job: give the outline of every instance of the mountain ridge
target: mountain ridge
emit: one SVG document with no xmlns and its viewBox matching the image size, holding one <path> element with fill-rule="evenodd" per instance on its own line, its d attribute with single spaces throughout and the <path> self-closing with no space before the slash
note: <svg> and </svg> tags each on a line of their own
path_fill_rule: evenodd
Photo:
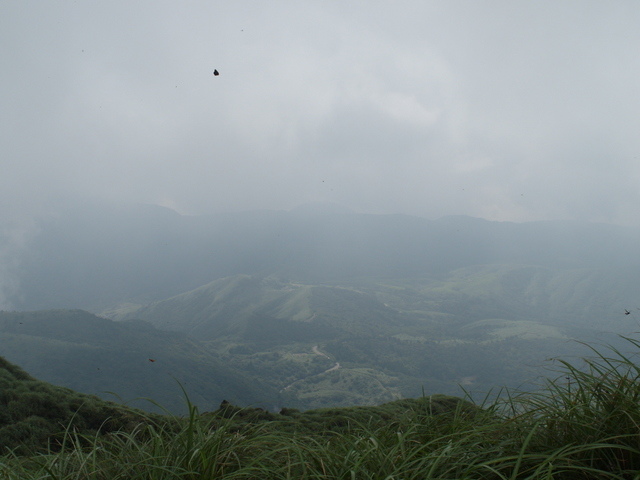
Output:
<svg viewBox="0 0 640 480">
<path fill-rule="evenodd" d="M 164 208 L 105 208 L 76 206 L 75 210 L 49 217 L 37 223 L 32 236 L 17 253 L 14 262 L 21 266 L 7 282 L 20 287 L 5 300 L 19 310 L 78 308 L 99 312 L 121 303 L 148 303 L 186 292 L 217 279 L 239 274 L 276 276 L 303 283 L 334 283 L 347 279 L 367 276 L 414 277 L 427 274 L 438 275 L 469 265 L 500 263 L 526 264 L 563 268 L 599 267 L 626 268 L 640 266 L 635 252 L 640 236 L 638 229 L 610 225 L 569 222 L 495 222 L 469 217 L 446 217 L 436 220 L 400 215 L 378 215 L 349 213 L 313 215 L 302 212 L 260 211 L 201 216 L 185 216 Z"/>
<path fill-rule="evenodd" d="M 77 311 L 0 312 L 0 351 L 8 360 L 33 373 L 36 377 L 54 384 L 113 400 L 117 400 L 152 411 L 162 411 L 163 407 L 175 412 L 182 412 L 186 407 L 181 386 L 192 393 L 194 402 L 204 406 L 218 403 L 225 398 L 238 403 L 262 405 L 271 404 L 277 396 L 277 391 L 257 378 L 249 378 L 243 373 L 227 366 L 216 353 L 205 349 L 197 342 L 175 332 L 164 332 L 145 322 L 115 322 L 78 309 Z M 149 403 L 148 398 L 153 399 L 159 406 Z"/>
<path fill-rule="evenodd" d="M 243 274 L 216 280 L 194 290 L 132 310 L 128 309 L 124 314 L 113 314 L 112 318 L 119 320 L 141 319 L 162 329 L 178 331 L 206 339 L 205 328 L 213 338 L 248 328 L 249 320 L 264 317 L 264 321 L 283 320 L 289 322 L 299 322 L 314 323 L 329 326 L 340 320 L 341 315 L 348 316 L 352 328 L 356 328 L 355 319 L 360 318 L 361 328 L 375 330 L 381 324 L 389 325 L 395 323 L 391 309 L 378 302 L 372 295 L 341 287 L 322 285 L 307 285 L 280 281 L 273 277 L 252 276 Z"/>
</svg>

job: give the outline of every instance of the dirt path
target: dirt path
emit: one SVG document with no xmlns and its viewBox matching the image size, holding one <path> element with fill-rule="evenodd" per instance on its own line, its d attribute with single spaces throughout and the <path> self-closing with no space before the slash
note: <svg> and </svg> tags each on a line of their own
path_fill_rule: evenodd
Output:
<svg viewBox="0 0 640 480">
<path fill-rule="evenodd" d="M 341 368 L 340 363 L 336 362 L 333 366 L 326 370 L 318 374 L 311 375 L 294 381 L 282 389 L 281 392 L 289 390 L 293 385 L 297 383 L 319 375 L 321 375 L 333 371 L 335 371 Z M 312 352 L 317 355 L 331 360 L 331 357 L 324 353 L 319 350 L 317 345 L 312 347 Z"/>
<path fill-rule="evenodd" d="M 337 370 L 341 368 L 339 362 L 336 362 L 334 366 L 326 370 L 322 373 L 325 373 Z"/>
<path fill-rule="evenodd" d="M 315 346 L 313 346 L 312 350 L 314 354 L 325 357 L 325 358 L 330 359 L 330 357 L 324 353 L 320 352 L 317 345 Z"/>
</svg>

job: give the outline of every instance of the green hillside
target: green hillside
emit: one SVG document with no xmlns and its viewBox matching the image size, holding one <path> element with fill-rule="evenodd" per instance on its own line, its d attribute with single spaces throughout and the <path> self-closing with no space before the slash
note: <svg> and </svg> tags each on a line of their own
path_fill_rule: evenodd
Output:
<svg viewBox="0 0 640 480">
<path fill-rule="evenodd" d="M 0 357 L 0 451 L 3 456 L 9 450 L 19 453 L 27 453 L 50 446 L 55 450 L 59 449 L 67 430 L 84 435 L 90 435 L 120 431 L 132 432 L 140 422 L 147 422 L 152 418 L 142 412 L 123 407 L 115 403 L 103 401 L 97 397 L 82 394 L 37 380 L 18 367 Z"/>
<path fill-rule="evenodd" d="M 36 379 L 17 366 L 0 357 L 0 456 L 10 450 L 19 454 L 32 453 L 49 447 L 55 451 L 61 448 L 69 432 L 89 437 L 99 434 L 135 432 L 143 424 L 169 425 L 178 421 L 177 417 L 152 415 L 89 395 L 78 393 L 70 389 L 53 385 Z M 283 408 L 280 413 L 271 413 L 259 408 L 241 408 L 223 400 L 215 411 L 205 413 L 204 417 L 233 419 L 236 425 L 266 423 L 278 430 L 311 434 L 329 429 L 335 430 L 362 422 L 382 425 L 388 421 L 401 419 L 418 410 L 427 410 L 431 413 L 437 414 L 453 411 L 462 400 L 454 397 L 435 396 L 428 399 L 428 405 L 423 404 L 424 400 L 405 399 L 378 406 L 341 409 L 329 408 L 304 412 L 289 408 Z M 470 404 L 464 408 L 472 408 Z"/>
<path fill-rule="evenodd" d="M 624 308 L 631 308 L 631 287 L 603 270 L 584 269 L 570 270 L 528 265 L 480 265 L 458 269 L 444 275 L 405 279 L 367 277 L 330 284 L 308 284 L 284 280 L 274 276 L 238 275 L 214 281 L 196 289 L 149 305 L 110 310 L 116 322 L 80 311 L 8 312 L 0 313 L 0 349 L 8 358 L 46 381 L 110 399 L 120 398 L 141 408 L 155 408 L 150 403 L 133 399 L 150 397 L 175 413 L 185 409 L 179 383 L 186 388 L 193 403 L 204 410 L 224 399 L 243 406 L 259 405 L 272 410 L 285 406 L 306 409 L 334 406 L 373 405 L 428 393 L 459 395 L 462 389 L 480 399 L 498 385 L 515 387 L 538 384 L 545 360 L 562 355 L 581 355 L 585 348 L 574 340 L 615 341 L 615 332 L 626 334 L 637 328 L 636 314 L 624 315 Z M 599 304 L 598 288 L 618 295 L 619 305 Z"/>
<path fill-rule="evenodd" d="M 470 266 L 454 270 L 438 277 L 428 277 L 379 282 L 374 279 L 369 280 L 371 291 L 377 293 L 381 299 L 399 309 L 429 312 L 442 312 L 454 315 L 464 321 L 501 317 L 517 320 L 527 320 L 562 326 L 602 328 L 606 330 L 628 329 L 631 324 L 620 321 L 625 308 L 636 310 L 637 293 L 634 287 L 640 280 L 640 271 L 635 269 L 591 268 L 567 269 L 532 265 L 502 264 Z M 617 320 L 614 324 L 605 325 L 612 320 Z"/>
<path fill-rule="evenodd" d="M 206 216 L 186 216 L 158 206 L 73 205 L 64 211 L 41 219 L 15 258 L 16 270 L 7 270 L 5 303 L 20 308 L 85 307 L 118 323 L 88 317 L 73 328 L 58 314 L 52 324 L 38 323 L 30 333 L 5 323 L 0 345 L 11 360 L 48 380 L 92 394 L 116 393 L 126 400 L 151 396 L 173 411 L 184 408 L 177 380 L 188 388 L 193 400 L 201 409 L 224 398 L 242 405 L 261 405 L 271 409 L 286 405 L 303 409 L 335 405 L 374 404 L 427 393 L 459 394 L 461 385 L 474 395 L 484 395 L 496 384 L 514 386 L 536 383 L 545 359 L 562 355 L 580 355 L 582 347 L 571 340 L 615 340 L 615 333 L 628 334 L 637 330 L 640 313 L 635 287 L 640 281 L 640 265 L 636 253 L 640 235 L 638 229 L 576 222 L 493 222 L 467 217 L 448 217 L 437 220 L 398 215 L 367 215 L 330 211 L 262 211 Z"/>
<path fill-rule="evenodd" d="M 211 480 L 219 478 L 254 479 L 397 479 L 516 480 L 539 479 L 572 480 L 634 480 L 640 468 L 639 428 L 640 422 L 640 369 L 634 360 L 640 348 L 638 340 L 624 338 L 626 355 L 615 349 L 593 350 L 590 357 L 572 362 L 561 360 L 541 389 L 534 391 L 511 391 L 500 399 L 478 405 L 460 398 L 438 395 L 399 400 L 371 407 L 330 408 L 302 412 L 288 407 L 272 413 L 258 408 L 240 408 L 224 400 L 216 410 L 201 413 L 192 404 L 186 417 L 139 417 L 135 412 L 36 381 L 15 367 L 0 360 L 0 381 L 14 401 L 0 401 L 0 433 L 22 431 L 23 437 L 6 437 L 19 449 L 0 453 L 0 476 L 9 480 L 133 479 Z M 61 434 L 52 423 L 67 419 L 74 408 L 73 426 Z M 97 433 L 92 427 L 101 417 L 104 431 Z M 127 420 L 121 428 L 113 419 L 123 419 Z M 83 406 L 93 401 L 90 412 Z"/>
<path fill-rule="evenodd" d="M 314 332 L 309 341 L 316 341 L 319 335 L 329 336 L 346 331 L 384 331 L 403 320 L 396 312 L 386 307 L 370 295 L 339 287 L 283 282 L 274 277 L 240 275 L 217 280 L 192 291 L 133 310 L 129 309 L 123 314 L 113 313 L 112 319 L 142 319 L 161 329 L 182 332 L 204 340 L 214 340 L 229 336 L 244 338 L 252 337 L 265 341 L 269 338 L 280 343 L 287 342 L 299 332 Z M 278 335 L 269 335 L 272 330 Z"/>
<path fill-rule="evenodd" d="M 551 290 L 548 283 L 556 278 L 548 269 L 516 266 L 487 266 L 454 273 L 442 279 L 402 280 L 368 278 L 332 286 L 288 282 L 271 277 L 241 275 L 218 280 L 190 292 L 116 315 L 121 319 L 142 319 L 159 327 L 184 333 L 224 360 L 225 364 L 267 383 L 279 392 L 276 404 L 306 409 L 331 406 L 372 405 L 427 393 L 459 394 L 462 387 L 473 395 L 483 396 L 496 385 L 520 386 L 537 382 L 545 359 L 562 354 L 579 354 L 583 347 L 570 339 L 587 339 L 601 334 L 594 329 L 559 324 L 549 315 L 548 298 L 542 298 L 548 307 L 524 308 L 530 295 L 538 299 Z"/>
<path fill-rule="evenodd" d="M 0 352 L 10 361 L 29 371 L 38 378 L 59 385 L 150 410 L 159 410 L 145 398 L 151 400 L 174 412 L 185 412 L 186 407 L 181 386 L 189 392 L 195 402 L 203 408 L 217 404 L 224 399 L 244 404 L 271 404 L 278 393 L 259 378 L 250 377 L 226 365 L 216 353 L 205 349 L 197 342 L 174 332 L 163 332 L 144 322 L 116 322 L 79 310 L 58 310 L 34 312 L 0 312 Z"/>
</svg>

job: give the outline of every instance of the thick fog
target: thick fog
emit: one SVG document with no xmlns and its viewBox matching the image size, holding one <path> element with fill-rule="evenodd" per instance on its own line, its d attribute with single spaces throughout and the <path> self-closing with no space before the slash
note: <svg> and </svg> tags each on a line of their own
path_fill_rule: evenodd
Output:
<svg viewBox="0 0 640 480">
<path fill-rule="evenodd" d="M 639 75 L 640 5 L 636 2 L 547 1 L 253 2 L 158 1 L 114 2 L 5 2 L 0 20 L 0 42 L 4 71 L 0 84 L 2 154 L 0 184 L 1 217 L 17 221 L 22 211 L 33 211 L 61 198 L 74 201 L 93 199 L 159 204 L 190 214 L 259 209 L 289 209 L 310 201 L 334 202 L 365 213 L 402 213 L 435 218 L 449 214 L 465 214 L 495 220 L 575 219 L 637 225 L 640 168 L 640 92 Z M 12 229 L 12 242 L 19 243 L 19 231 Z"/>
</svg>

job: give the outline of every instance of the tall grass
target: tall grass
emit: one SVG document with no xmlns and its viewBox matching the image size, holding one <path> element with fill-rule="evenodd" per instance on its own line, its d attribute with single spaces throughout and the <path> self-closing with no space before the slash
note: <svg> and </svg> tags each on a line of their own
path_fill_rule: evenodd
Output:
<svg viewBox="0 0 640 480">
<path fill-rule="evenodd" d="M 10 455 L 3 458 L 0 465 L 0 478 L 11 480 L 40 479 L 60 480 L 181 479 L 190 480 L 227 479 L 414 479 L 535 480 L 640 479 L 640 367 L 635 363 L 640 342 L 626 339 L 636 353 L 630 355 L 609 347 L 606 355 L 593 348 L 594 356 L 578 366 L 562 360 L 554 376 L 540 392 L 513 393 L 489 405 L 473 408 L 462 402 L 450 412 L 436 412 L 429 408 L 428 397 L 416 408 L 394 421 L 352 420 L 338 431 L 305 429 L 302 425 L 272 421 L 250 423 L 236 421 L 233 415 L 199 415 L 196 408 L 190 405 L 188 417 L 163 424 L 148 421 L 133 432 L 83 437 L 68 428 L 61 451 L 25 457 Z"/>
</svg>

